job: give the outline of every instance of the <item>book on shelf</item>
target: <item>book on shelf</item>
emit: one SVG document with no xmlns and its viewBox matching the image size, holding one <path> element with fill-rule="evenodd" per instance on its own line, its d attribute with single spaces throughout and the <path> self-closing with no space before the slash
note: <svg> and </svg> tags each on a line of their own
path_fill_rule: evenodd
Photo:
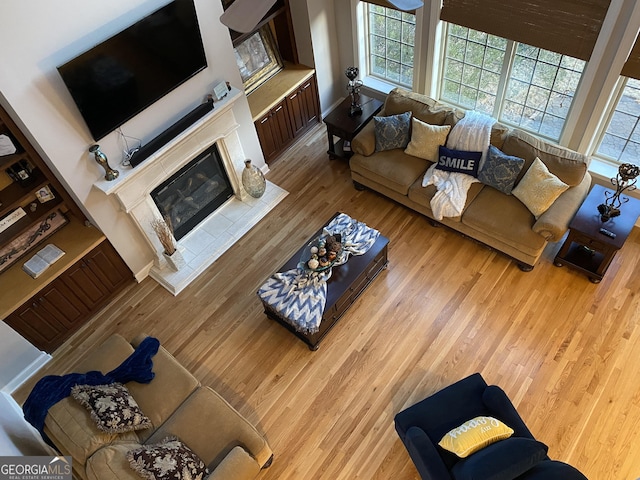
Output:
<svg viewBox="0 0 640 480">
<path fill-rule="evenodd" d="M 51 265 L 61 258 L 66 253 L 62 250 L 53 244 L 48 244 L 39 251 L 23 265 L 23 270 L 31 276 L 31 277 L 36 278 L 42 274 Z"/>
</svg>

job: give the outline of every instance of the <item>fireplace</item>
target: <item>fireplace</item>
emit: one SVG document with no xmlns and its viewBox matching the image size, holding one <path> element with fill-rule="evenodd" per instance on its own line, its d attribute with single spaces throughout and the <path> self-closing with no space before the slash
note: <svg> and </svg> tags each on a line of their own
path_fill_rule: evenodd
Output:
<svg viewBox="0 0 640 480">
<path fill-rule="evenodd" d="M 215 109 L 189 127 L 133 169 L 122 169 L 118 178 L 112 181 L 101 179 L 94 183 L 94 187 L 117 199 L 121 208 L 131 219 L 145 241 L 148 262 L 145 269 L 134 273 L 139 281 L 149 275 L 175 295 L 188 285 L 265 216 L 286 196 L 287 192 L 268 181 L 265 194 L 259 200 L 249 196 L 242 186 L 242 174 L 246 158 L 233 109 L 234 103 L 245 94 L 233 87 L 225 98 L 215 104 Z M 168 213 L 176 231 L 177 245 L 187 265 L 176 272 L 168 267 L 162 254 L 163 250 L 150 224 Z M 215 197 L 220 204 L 213 208 L 208 201 L 202 212 L 192 215 L 189 210 L 202 196 L 206 198 Z M 184 196 L 185 203 L 179 207 L 172 195 Z M 227 184 L 219 193 L 216 184 Z"/>
<path fill-rule="evenodd" d="M 150 195 L 164 218 L 169 220 L 174 232 L 175 239 L 179 240 L 230 198 L 234 195 L 230 181 L 223 164 L 217 146 L 214 144 L 169 178 L 151 191 Z"/>
</svg>

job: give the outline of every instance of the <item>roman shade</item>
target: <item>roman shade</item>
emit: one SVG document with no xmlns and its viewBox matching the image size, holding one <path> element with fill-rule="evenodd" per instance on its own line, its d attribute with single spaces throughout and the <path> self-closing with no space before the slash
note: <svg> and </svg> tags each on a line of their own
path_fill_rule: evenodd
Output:
<svg viewBox="0 0 640 480">
<path fill-rule="evenodd" d="M 416 8 L 420 8 L 424 5 L 422 0 L 361 0 L 367 3 L 375 4 L 383 7 L 390 8 L 398 10 L 406 11 L 410 13 L 415 13 Z"/>
<path fill-rule="evenodd" d="M 609 6 L 611 0 L 521 0 L 516 2 L 505 0 L 443 0 L 440 18 L 445 21 L 477 30 L 540 48 L 588 61 L 590 57 Z"/>
<path fill-rule="evenodd" d="M 637 79 L 640 79 L 640 45 L 637 38 L 627 60 L 624 65 L 620 75 L 630 77 Z"/>
</svg>

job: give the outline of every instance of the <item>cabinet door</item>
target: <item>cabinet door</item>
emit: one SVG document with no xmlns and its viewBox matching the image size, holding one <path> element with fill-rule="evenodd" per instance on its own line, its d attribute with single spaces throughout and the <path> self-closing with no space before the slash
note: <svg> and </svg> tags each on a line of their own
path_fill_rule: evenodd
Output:
<svg viewBox="0 0 640 480">
<path fill-rule="evenodd" d="M 307 127 L 308 126 L 313 123 L 317 123 L 319 120 L 319 107 L 316 82 L 315 76 L 312 76 L 309 80 L 302 85 L 300 89 L 300 94 L 301 100 L 304 106 L 305 119 Z"/>
<path fill-rule="evenodd" d="M 293 136 L 295 137 L 305 132 L 311 124 L 318 121 L 318 115 L 317 97 L 315 83 L 315 77 L 312 77 L 305 82 L 291 94 L 287 98 L 287 104 L 289 112 Z"/>
<path fill-rule="evenodd" d="M 68 287 L 58 280 L 56 280 L 24 304 L 4 321 L 35 346 L 41 350 L 51 353 L 84 323 L 88 314 L 88 309 L 73 293 Z"/>
<path fill-rule="evenodd" d="M 265 161 L 268 163 L 280 154 L 283 149 L 290 143 L 292 136 L 289 125 L 288 110 L 285 103 L 281 102 L 255 123 L 262 150 L 265 157 Z"/>
<path fill-rule="evenodd" d="M 127 282 L 130 276 L 129 270 L 109 243 L 105 241 L 95 248 L 60 277 L 60 280 L 74 292 L 90 310 L 95 310 L 104 304 L 116 290 Z"/>
</svg>

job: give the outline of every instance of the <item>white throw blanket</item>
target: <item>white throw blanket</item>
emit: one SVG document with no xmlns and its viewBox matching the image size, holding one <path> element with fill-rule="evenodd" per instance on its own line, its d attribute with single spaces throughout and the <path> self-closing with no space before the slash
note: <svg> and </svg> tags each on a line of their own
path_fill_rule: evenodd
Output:
<svg viewBox="0 0 640 480">
<path fill-rule="evenodd" d="M 468 190 L 473 182 L 479 182 L 475 177 L 462 173 L 445 171 L 435 168 L 436 163 L 428 169 L 423 178 L 422 184 L 423 188 L 432 184 L 436 187 L 437 191 L 430 201 L 431 208 L 436 220 L 441 220 L 445 217 L 455 217 L 462 214 L 466 202 Z M 482 152 L 482 157 L 479 164 L 481 168 L 486 156 L 490 141 L 491 128 L 495 122 L 493 118 L 475 111 L 467 111 L 464 118 L 459 121 L 452 129 L 447 140 L 447 148 L 459 150 Z"/>
</svg>

